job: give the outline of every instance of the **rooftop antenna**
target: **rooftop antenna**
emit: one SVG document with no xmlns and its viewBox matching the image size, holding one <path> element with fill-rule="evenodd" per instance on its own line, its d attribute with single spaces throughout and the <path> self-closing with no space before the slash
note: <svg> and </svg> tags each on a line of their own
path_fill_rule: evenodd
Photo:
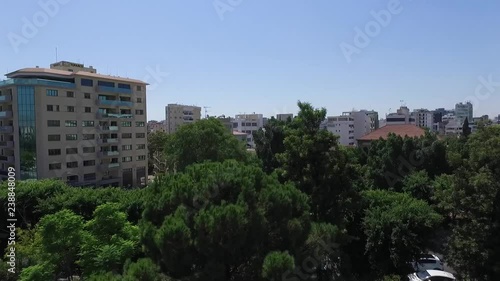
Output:
<svg viewBox="0 0 500 281">
<path fill-rule="evenodd" d="M 208 118 L 208 113 L 207 115 L 208 110 L 207 109 L 211 108 L 207 106 L 204 106 L 205 116 L 205 118 Z"/>
<path fill-rule="evenodd" d="M 55 53 L 56 61 L 54 62 L 58 62 L 58 51 L 56 46 L 55 51 Z"/>
</svg>

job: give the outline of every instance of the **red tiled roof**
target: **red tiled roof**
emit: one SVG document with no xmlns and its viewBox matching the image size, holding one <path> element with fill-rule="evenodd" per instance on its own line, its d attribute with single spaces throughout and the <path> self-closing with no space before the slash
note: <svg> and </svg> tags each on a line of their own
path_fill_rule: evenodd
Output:
<svg viewBox="0 0 500 281">
<path fill-rule="evenodd" d="M 425 135 L 425 130 L 415 125 L 387 125 L 372 132 L 362 137 L 358 140 L 362 141 L 366 141 L 377 140 L 381 138 L 386 139 L 391 132 L 399 136 L 404 137 L 406 136 L 411 137 L 419 137 Z"/>
</svg>

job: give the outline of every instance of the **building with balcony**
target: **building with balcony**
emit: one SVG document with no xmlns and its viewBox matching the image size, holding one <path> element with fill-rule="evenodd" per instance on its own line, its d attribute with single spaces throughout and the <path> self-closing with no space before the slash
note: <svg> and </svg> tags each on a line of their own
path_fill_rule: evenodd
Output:
<svg viewBox="0 0 500 281">
<path fill-rule="evenodd" d="M 161 132 L 165 132 L 166 128 L 166 124 L 165 120 L 161 121 L 152 120 L 147 122 L 147 129 L 148 133 Z"/>
<path fill-rule="evenodd" d="M 63 61 L 51 65 L 50 68 L 25 68 L 6 74 L 8 80 L 0 81 L 0 174 L 4 180 L 6 172 L 10 166 L 15 167 L 17 180 L 35 179 L 57 178 L 76 186 L 123 186 L 138 187 L 147 179 L 147 170 L 146 83 L 138 80 L 98 74 L 96 69 L 75 63 Z"/>
<path fill-rule="evenodd" d="M 264 126 L 264 119 L 263 114 L 258 114 L 252 113 L 254 114 L 242 114 L 236 115 L 233 121 L 233 131 L 241 132 L 247 134 L 247 143 L 249 147 L 254 148 L 255 146 L 253 135 L 255 132 Z"/>
<path fill-rule="evenodd" d="M 468 118 L 468 122 L 472 122 L 473 118 L 473 107 L 471 103 L 469 102 L 465 102 L 467 103 L 457 103 L 455 106 L 455 115 L 457 123 L 461 125 L 465 120 L 465 118 Z"/>
<path fill-rule="evenodd" d="M 168 104 L 165 108 L 165 114 L 166 120 L 165 118 L 166 126 L 165 131 L 169 134 L 175 133 L 179 127 L 185 124 L 189 124 L 197 121 L 201 119 L 201 107 L 185 105 L 177 104 Z"/>
</svg>

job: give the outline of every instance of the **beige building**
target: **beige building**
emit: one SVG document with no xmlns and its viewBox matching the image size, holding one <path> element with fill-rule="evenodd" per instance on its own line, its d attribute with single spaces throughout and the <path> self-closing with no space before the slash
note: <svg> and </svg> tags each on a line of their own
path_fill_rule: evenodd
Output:
<svg viewBox="0 0 500 281">
<path fill-rule="evenodd" d="M 76 186 L 140 186 L 146 184 L 147 172 L 146 82 L 137 80 L 98 74 L 95 68 L 71 62 L 60 62 L 51 65 L 50 69 L 40 68 L 24 68 L 5 75 L 8 79 L 0 82 L 0 173 L 4 180 L 8 167 L 15 167 L 17 178 L 22 180 L 31 179 L 58 178 Z"/>
<path fill-rule="evenodd" d="M 165 107 L 165 112 L 166 120 L 165 118 L 166 126 L 166 133 L 170 134 L 175 133 L 180 126 L 186 124 L 192 123 L 201 119 L 201 107 L 184 105 L 176 104 L 170 104 Z"/>
</svg>

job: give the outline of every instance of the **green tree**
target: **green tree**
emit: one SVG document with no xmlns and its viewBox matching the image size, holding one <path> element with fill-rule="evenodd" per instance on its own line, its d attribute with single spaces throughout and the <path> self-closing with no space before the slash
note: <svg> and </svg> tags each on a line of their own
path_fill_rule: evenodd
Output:
<svg viewBox="0 0 500 281">
<path fill-rule="evenodd" d="M 254 141 L 256 145 L 256 154 L 261 160 L 263 164 L 263 168 L 266 173 L 271 173 L 277 169 L 280 165 L 277 158 L 277 154 L 285 152 L 285 147 L 284 142 L 285 136 L 286 126 L 291 123 L 291 120 L 287 121 L 282 121 L 278 120 L 273 117 L 267 123 L 264 127 L 258 130 L 254 135 Z"/>
<path fill-rule="evenodd" d="M 404 178 L 403 183 L 403 191 L 412 195 L 414 198 L 423 200 L 430 203 L 433 195 L 433 189 L 431 181 L 427 174 L 426 170 L 423 170 L 412 173 Z"/>
<path fill-rule="evenodd" d="M 177 132 L 169 136 L 166 141 L 164 153 L 169 171 L 182 171 L 189 165 L 206 161 L 221 162 L 225 160 L 232 159 L 240 161 L 247 161 L 249 156 L 244 145 L 227 130 L 218 119 L 210 118 L 198 121 L 194 123 L 185 125 L 180 127 Z"/>
<path fill-rule="evenodd" d="M 287 271 L 293 270 L 295 264 L 293 256 L 292 256 L 285 252 L 270 252 L 264 260 L 262 272 L 263 277 L 271 281 L 281 281 L 283 278 L 283 274 Z"/>
<path fill-rule="evenodd" d="M 156 182 L 150 189 L 141 229 L 143 243 L 147 254 L 160 268 L 163 273 L 174 278 L 193 278 L 197 280 L 260 280 L 263 260 L 269 252 L 280 251 L 297 252 L 307 237 L 310 226 L 307 196 L 289 184 L 284 185 L 279 183 L 276 177 L 267 175 L 258 167 L 230 160 L 222 163 L 207 163 L 190 166 L 184 172 L 169 176 Z"/>
<path fill-rule="evenodd" d="M 164 150 L 167 143 L 169 136 L 167 133 L 161 131 L 157 131 L 152 133 L 148 134 L 148 174 L 152 176 L 155 172 L 155 163 L 160 169 L 162 164 L 165 159 Z"/>
</svg>

